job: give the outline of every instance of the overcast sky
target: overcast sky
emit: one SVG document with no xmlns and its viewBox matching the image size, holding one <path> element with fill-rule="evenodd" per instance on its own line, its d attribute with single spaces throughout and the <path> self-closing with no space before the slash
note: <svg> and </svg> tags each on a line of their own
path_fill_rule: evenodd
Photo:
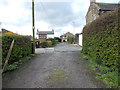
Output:
<svg viewBox="0 0 120 90">
<path fill-rule="evenodd" d="M 68 32 L 68 31 L 72 33 L 79 33 L 83 30 L 82 29 L 86 23 L 85 16 L 89 7 L 90 3 L 90 0 L 35 0 L 35 30 L 36 32 L 38 28 L 41 31 L 48 31 L 52 30 L 52 27 L 55 31 L 55 35 L 53 36 L 59 36 L 64 33 Z M 19 34 L 26 35 L 32 35 L 32 8 L 31 1 L 33 0 L 0 0 L 0 22 L 2 22 L 2 23 L 1 27 L 9 30 Z M 118 0 L 95 0 L 98 2 L 117 3 L 120 1 Z"/>
</svg>

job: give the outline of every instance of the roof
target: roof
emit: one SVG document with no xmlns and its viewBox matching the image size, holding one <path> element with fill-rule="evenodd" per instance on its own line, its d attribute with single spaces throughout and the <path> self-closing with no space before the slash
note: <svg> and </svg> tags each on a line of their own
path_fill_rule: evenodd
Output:
<svg viewBox="0 0 120 90">
<path fill-rule="evenodd" d="M 40 35 L 45 35 L 50 34 L 54 34 L 54 30 L 50 31 L 38 31 L 37 29 L 37 34 Z"/>
<path fill-rule="evenodd" d="M 74 36 L 72 33 L 68 32 L 64 34 L 59 37 L 63 37 L 69 35 L 73 35 Z"/>
<path fill-rule="evenodd" d="M 120 7 L 120 4 L 112 3 L 96 3 L 97 5 L 100 9 L 100 10 L 107 11 L 111 11 L 116 9 Z"/>
<path fill-rule="evenodd" d="M 77 33 L 74 35 L 81 35 L 83 33 Z"/>
<path fill-rule="evenodd" d="M 72 33 L 68 32 L 63 35 L 74 35 Z"/>
<path fill-rule="evenodd" d="M 94 4 L 98 9 L 98 10 L 105 11 L 112 11 L 120 7 L 120 3 L 105 3 L 93 2 L 95 3 L 91 3 L 90 6 L 92 5 Z M 90 12 L 90 7 L 89 7 L 88 11 L 86 15 L 87 17 L 89 10 Z"/>
<path fill-rule="evenodd" d="M 10 32 L 12 31 L 5 30 L 7 29 L 2 28 L 2 33 L 5 33 Z"/>
</svg>

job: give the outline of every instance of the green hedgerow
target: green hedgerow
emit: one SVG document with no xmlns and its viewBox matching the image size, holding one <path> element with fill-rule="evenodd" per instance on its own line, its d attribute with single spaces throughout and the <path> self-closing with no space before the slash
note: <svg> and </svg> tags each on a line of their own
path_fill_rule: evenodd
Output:
<svg viewBox="0 0 120 90">
<path fill-rule="evenodd" d="M 89 24 L 86 25 L 83 29 L 83 44 L 82 53 L 90 57 L 91 58 L 90 61 L 95 63 L 98 64 L 100 70 L 102 75 L 103 80 L 105 80 L 106 84 L 107 82 L 109 86 L 116 86 L 117 84 L 117 76 L 118 68 L 120 68 L 119 64 L 120 60 L 120 42 L 119 44 L 120 36 L 120 26 L 119 21 L 118 23 L 120 17 L 117 16 L 120 15 L 120 8 L 112 12 L 107 13 L 99 18 L 95 20 Z"/>
</svg>

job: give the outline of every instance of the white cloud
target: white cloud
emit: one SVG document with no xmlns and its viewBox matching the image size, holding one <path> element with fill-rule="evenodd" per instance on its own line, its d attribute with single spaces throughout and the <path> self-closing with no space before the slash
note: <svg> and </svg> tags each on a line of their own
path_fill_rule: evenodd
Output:
<svg viewBox="0 0 120 90">
<path fill-rule="evenodd" d="M 72 33 L 81 33 L 84 25 L 85 25 L 85 16 L 87 12 L 90 2 L 90 0 L 35 0 L 35 5 L 38 10 L 37 11 L 36 13 L 35 11 L 36 16 L 39 16 L 39 18 L 36 18 L 35 24 L 36 28 L 35 30 L 39 29 L 39 30 L 43 31 L 44 30 L 52 30 L 53 27 L 55 30 L 55 35 L 53 36 L 59 36 L 64 33 L 68 32 L 68 31 Z M 32 26 L 31 22 L 32 17 L 31 2 L 33 0 L 1 0 L 0 7 L 0 22 L 2 22 L 2 27 L 9 30 L 13 31 L 13 32 L 25 35 L 32 35 Z M 48 6 L 48 5 L 43 4 L 47 11 L 47 13 L 46 17 L 43 9 L 44 8 L 39 7 L 38 8 L 36 4 L 41 1 L 44 2 L 49 2 L 47 1 L 53 2 L 69 2 L 69 4 L 66 3 L 66 6 L 64 7 L 60 7 L 60 4 L 58 4 L 59 6 L 55 5 L 55 3 L 52 3 L 52 4 Z M 120 1 L 118 0 L 95 0 L 98 2 L 116 2 L 116 3 Z M 75 32 L 72 22 L 74 21 L 75 23 Z M 26 2 L 30 2 L 26 4 L 26 7 L 25 4 Z M 55 24 L 59 24 L 58 26 Z M 36 30 L 35 33 L 36 35 Z M 40 12 L 39 10 L 40 8 Z M 39 6 L 39 3 L 38 5 Z M 50 18 L 47 18 L 48 17 Z"/>
<path fill-rule="evenodd" d="M 4 28 L 14 32 L 17 33 L 18 27 L 14 25 L 10 25 L 2 24 L 2 28 Z"/>
<path fill-rule="evenodd" d="M 36 25 L 36 29 L 39 29 L 41 31 L 45 31 L 49 29 L 48 26 L 49 28 L 49 24 L 43 21 L 37 21 L 35 25 Z"/>
<path fill-rule="evenodd" d="M 17 0 L 13 0 L 11 1 L 7 1 L 7 5 L 1 4 L 0 5 L 0 12 L 2 12 L 0 15 L 0 19 L 2 23 L 9 24 L 14 24 L 19 26 L 20 25 L 27 21 L 27 19 L 26 21 L 27 17 L 28 17 L 32 18 L 30 17 L 31 15 L 31 11 L 29 11 L 23 8 L 22 5 L 23 2 L 21 2 Z"/>
<path fill-rule="evenodd" d="M 32 35 L 32 28 L 30 24 L 26 24 L 25 26 L 19 27 L 14 25 L 10 25 L 2 24 L 2 28 L 4 28 L 10 31 L 23 35 Z"/>
</svg>

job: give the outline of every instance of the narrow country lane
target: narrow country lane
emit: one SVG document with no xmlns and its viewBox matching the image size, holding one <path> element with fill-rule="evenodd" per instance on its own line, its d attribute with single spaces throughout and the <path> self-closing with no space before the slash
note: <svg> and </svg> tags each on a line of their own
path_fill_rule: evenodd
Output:
<svg viewBox="0 0 120 90">
<path fill-rule="evenodd" d="M 104 88 L 105 86 L 104 84 L 95 78 L 95 72 L 91 71 L 89 67 L 88 66 L 89 62 L 86 60 L 84 60 L 80 54 L 81 47 L 77 45 L 70 45 L 66 43 L 59 43 L 55 48 L 37 49 L 36 48 L 36 52 L 38 55 L 32 59 L 33 60 L 28 61 L 18 69 L 12 72 L 6 73 L 4 78 L 3 81 L 3 88 Z"/>
</svg>

